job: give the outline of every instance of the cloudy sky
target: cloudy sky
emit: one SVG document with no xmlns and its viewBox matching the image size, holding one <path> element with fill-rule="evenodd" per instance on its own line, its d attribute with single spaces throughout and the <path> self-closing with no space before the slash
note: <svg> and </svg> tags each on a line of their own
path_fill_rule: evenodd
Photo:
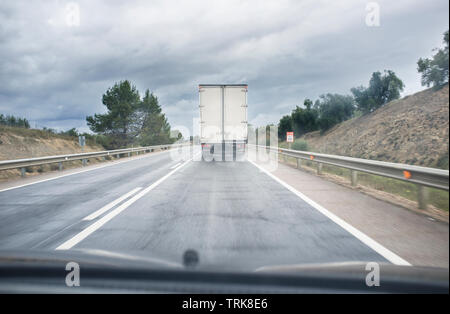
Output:
<svg viewBox="0 0 450 314">
<path fill-rule="evenodd" d="M 106 111 L 100 100 L 106 89 L 119 80 L 130 79 L 142 93 L 147 87 L 156 94 L 172 126 L 184 125 L 191 128 L 193 117 L 198 115 L 197 84 L 202 83 L 249 83 L 249 121 L 254 124 L 277 123 L 280 117 L 307 98 L 315 99 L 322 93 L 350 93 L 349 88 L 359 85 L 367 85 L 371 72 L 391 68 L 406 84 L 404 95 L 422 90 L 415 63 L 419 57 L 430 56 L 434 47 L 441 46 L 443 32 L 449 28 L 448 0 L 417 0 L 376 1 L 379 8 L 379 27 L 374 19 L 367 25 L 367 13 L 372 17 L 376 10 L 370 1 L 354 0 L 326 1 L 310 0 L 236 1 L 232 0 L 186 1 L 120 1 L 116 0 L 94 1 L 69 1 L 57 0 L 35 1 L 0 1 L 0 113 L 26 117 L 39 127 L 46 126 L 64 130 L 74 127 L 87 132 L 85 116 Z"/>
</svg>

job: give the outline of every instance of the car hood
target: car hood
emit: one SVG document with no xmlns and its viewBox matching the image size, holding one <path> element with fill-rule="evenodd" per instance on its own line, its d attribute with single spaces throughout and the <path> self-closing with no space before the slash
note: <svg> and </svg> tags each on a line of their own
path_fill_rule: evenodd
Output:
<svg viewBox="0 0 450 314">
<path fill-rule="evenodd" d="M 185 269 L 180 258 L 179 262 L 146 255 L 140 255 L 96 249 L 75 249 L 67 251 L 15 250 L 0 250 L 0 264 L 35 264 L 46 265 L 58 263 L 66 263 L 74 261 L 87 266 L 125 268 L 170 269 Z M 264 266 L 253 270 L 253 272 L 258 273 L 297 274 L 344 275 L 351 276 L 355 274 L 367 274 L 370 270 L 370 266 L 367 261 L 350 261 L 348 262 L 304 264 L 270 265 Z M 445 268 L 426 267 L 416 266 L 400 266 L 387 263 L 378 263 L 381 272 L 386 275 L 395 275 L 403 277 L 418 276 L 424 276 L 439 279 L 449 280 L 449 269 Z M 231 270 L 218 265 L 215 268 L 214 265 L 199 265 L 195 270 L 210 271 Z M 239 271 L 239 267 L 233 267 L 233 269 Z M 249 272 L 247 269 L 241 271 Z"/>
<path fill-rule="evenodd" d="M 75 262 L 79 264 L 83 277 L 83 289 L 92 288 L 94 292 L 99 292 L 98 286 L 110 288 L 112 293 L 117 292 L 116 288 L 120 287 L 121 291 L 135 291 L 139 285 L 138 291 L 168 291 L 172 292 L 201 291 L 227 291 L 235 293 L 237 287 L 242 291 L 243 286 L 253 292 L 282 291 L 286 293 L 317 292 L 360 291 L 382 293 L 392 292 L 403 293 L 448 293 L 449 274 L 448 269 L 425 267 L 401 266 L 379 263 L 381 290 L 370 290 L 366 280 L 373 264 L 366 268 L 368 262 L 356 262 L 288 265 L 270 265 L 251 270 L 240 267 L 224 268 L 217 265 L 198 265 L 198 267 L 184 267 L 183 264 L 158 258 L 100 250 L 84 250 L 54 251 L 0 251 L 0 284 L 3 280 L 3 289 L 7 292 L 11 291 L 11 283 L 19 285 L 18 291 L 41 291 L 43 282 L 49 288 L 53 283 L 53 291 L 61 291 L 64 286 L 61 281 L 68 263 Z M 161 282 L 163 288 L 154 285 Z"/>
</svg>

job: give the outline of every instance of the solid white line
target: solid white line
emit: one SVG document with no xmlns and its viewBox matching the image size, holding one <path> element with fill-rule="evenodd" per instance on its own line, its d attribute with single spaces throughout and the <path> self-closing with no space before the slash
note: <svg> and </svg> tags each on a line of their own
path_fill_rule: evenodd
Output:
<svg viewBox="0 0 450 314">
<path fill-rule="evenodd" d="M 171 170 L 176 168 L 182 163 L 180 162 L 174 165 L 175 166 L 170 167 L 170 171 Z"/>
<path fill-rule="evenodd" d="M 129 159 L 121 161 L 118 161 L 90 169 L 81 170 L 76 172 L 61 175 L 56 177 L 45 179 L 38 181 L 27 183 L 22 185 L 16 186 L 11 187 L 0 190 L 0 192 L 4 192 L 10 190 L 28 186 L 34 184 L 41 183 L 57 179 L 69 176 L 86 172 L 104 168 L 107 167 L 115 165 L 142 159 L 149 157 L 167 153 L 171 151 L 170 150 L 168 151 L 164 151 L 153 153 L 148 154 L 150 155 L 145 155 L 141 157 L 137 158 Z M 113 157 L 113 154 L 109 155 Z"/>
<path fill-rule="evenodd" d="M 250 160 L 247 160 L 252 164 L 258 168 L 263 172 L 289 190 L 295 194 L 307 203 L 330 219 L 338 225 L 350 233 L 362 242 L 392 263 L 396 265 L 413 266 L 405 260 L 383 246 L 368 236 L 346 222 L 309 198 L 300 192 L 265 169 L 258 165 L 254 162 Z"/>
<path fill-rule="evenodd" d="M 106 223 L 119 214 L 135 202 L 144 196 L 168 178 L 173 174 L 182 168 L 192 160 L 191 158 L 179 167 L 171 171 L 166 175 L 155 182 L 146 188 L 106 215 L 92 224 L 69 240 L 59 246 L 54 250 L 67 250 L 71 248 L 80 242 L 101 227 Z"/>
<path fill-rule="evenodd" d="M 96 219 L 98 217 L 118 204 L 124 200 L 128 198 L 142 189 L 142 187 L 137 187 L 131 191 L 115 200 L 104 206 L 95 212 L 87 216 L 82 220 L 87 221 L 88 221 Z"/>
</svg>

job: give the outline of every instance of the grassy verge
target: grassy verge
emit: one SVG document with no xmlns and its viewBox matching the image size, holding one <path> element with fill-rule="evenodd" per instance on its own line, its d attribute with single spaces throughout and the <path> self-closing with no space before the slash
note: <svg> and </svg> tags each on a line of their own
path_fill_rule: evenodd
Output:
<svg viewBox="0 0 450 314">
<path fill-rule="evenodd" d="M 78 136 L 73 136 L 66 133 L 58 133 L 49 129 L 45 130 L 39 129 L 30 129 L 0 125 L 0 134 L 9 132 L 15 135 L 24 137 L 26 141 L 32 142 L 36 139 L 60 139 L 73 141 L 78 143 Z M 103 135 L 86 135 L 86 144 L 94 146 L 94 145 L 101 146 L 105 140 Z"/>
<path fill-rule="evenodd" d="M 400 196 L 412 201 L 417 201 L 418 189 L 417 185 L 415 184 L 393 179 L 359 172 L 358 175 L 358 184 L 372 188 L 381 191 Z M 429 188 L 429 203 L 437 208 L 447 212 L 449 211 L 449 192 L 433 188 Z M 327 173 L 345 178 L 350 182 L 351 174 L 351 170 L 330 165 L 323 165 L 322 172 Z M 316 163 L 309 161 L 302 161 L 302 167 L 306 167 L 313 172 L 316 168 Z M 288 157 L 287 162 L 294 165 L 296 164 L 296 159 Z"/>
</svg>

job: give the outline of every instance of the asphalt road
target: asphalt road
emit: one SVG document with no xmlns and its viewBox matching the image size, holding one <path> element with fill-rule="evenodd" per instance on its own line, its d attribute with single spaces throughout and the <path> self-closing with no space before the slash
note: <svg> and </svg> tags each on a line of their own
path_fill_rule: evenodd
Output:
<svg viewBox="0 0 450 314">
<path fill-rule="evenodd" d="M 355 261 L 373 261 L 388 262 L 385 258 L 294 193 L 249 162 L 212 162 L 188 161 L 180 163 L 171 159 L 169 153 L 165 152 L 72 175 L 0 192 L 0 249 L 48 250 L 63 249 L 98 249 L 160 258 L 169 261 L 180 262 L 183 251 L 194 248 L 200 255 L 200 265 L 211 267 L 238 269 L 254 269 L 262 266 L 286 264 L 325 263 Z"/>
</svg>

